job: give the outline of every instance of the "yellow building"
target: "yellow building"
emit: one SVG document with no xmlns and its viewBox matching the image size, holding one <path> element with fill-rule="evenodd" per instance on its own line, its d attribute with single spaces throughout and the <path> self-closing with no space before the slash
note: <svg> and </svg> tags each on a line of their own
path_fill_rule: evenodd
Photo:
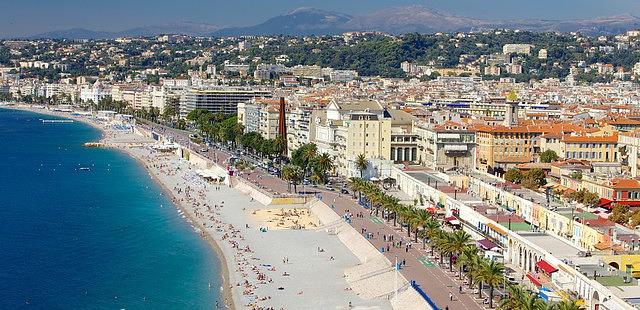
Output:
<svg viewBox="0 0 640 310">
<path fill-rule="evenodd" d="M 634 254 L 636 255 L 614 255 L 604 256 L 602 259 L 605 263 L 623 272 L 630 274 L 636 278 L 640 278 L 640 255 Z"/>
<path fill-rule="evenodd" d="M 561 156 L 568 159 L 588 160 L 594 162 L 617 162 L 619 157 L 618 152 L 618 133 L 612 133 L 614 134 L 599 136 L 565 136 L 561 139 L 563 154 L 558 154 Z"/>
<path fill-rule="evenodd" d="M 476 156 L 478 169 L 485 171 L 490 167 L 494 168 L 500 167 L 506 170 L 518 164 L 532 162 L 534 161 L 534 156 L 540 147 L 535 143 L 543 132 L 535 126 L 492 126 L 480 125 L 473 128 L 476 130 L 477 152 Z"/>
<path fill-rule="evenodd" d="M 391 118 L 379 118 L 376 114 L 364 112 L 358 112 L 352 113 L 348 119 L 343 121 L 342 128 L 338 130 L 337 135 L 340 136 L 344 132 L 344 151 L 341 155 L 349 170 L 358 170 L 355 166 L 355 161 L 358 155 L 362 154 L 368 159 L 378 159 L 391 160 Z"/>
</svg>

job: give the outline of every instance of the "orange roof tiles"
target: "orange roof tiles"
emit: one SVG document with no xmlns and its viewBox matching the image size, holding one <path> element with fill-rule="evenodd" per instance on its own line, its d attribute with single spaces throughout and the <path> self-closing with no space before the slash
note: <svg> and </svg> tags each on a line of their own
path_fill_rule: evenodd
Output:
<svg viewBox="0 0 640 310">
<path fill-rule="evenodd" d="M 615 189 L 640 189 L 640 183 L 638 180 L 632 179 L 613 179 L 611 180 L 612 184 L 612 188 Z"/>
<path fill-rule="evenodd" d="M 568 143 L 609 143 L 609 144 L 613 143 L 617 143 L 618 139 L 618 134 L 613 134 L 615 135 L 605 136 L 564 136 L 562 139 L 563 142 Z"/>
</svg>

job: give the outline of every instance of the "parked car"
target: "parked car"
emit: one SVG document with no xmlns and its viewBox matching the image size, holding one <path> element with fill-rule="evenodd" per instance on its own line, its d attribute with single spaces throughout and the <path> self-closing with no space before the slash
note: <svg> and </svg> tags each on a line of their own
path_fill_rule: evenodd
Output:
<svg viewBox="0 0 640 310">
<path fill-rule="evenodd" d="M 341 188 L 340 192 L 343 194 L 349 194 L 349 191 L 345 188 Z"/>
</svg>

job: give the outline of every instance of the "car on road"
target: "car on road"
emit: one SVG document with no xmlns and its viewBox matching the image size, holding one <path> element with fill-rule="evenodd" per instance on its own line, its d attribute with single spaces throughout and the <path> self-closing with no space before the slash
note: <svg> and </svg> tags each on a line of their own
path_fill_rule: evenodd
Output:
<svg viewBox="0 0 640 310">
<path fill-rule="evenodd" d="M 345 188 L 341 188 L 340 192 L 343 194 L 349 194 L 349 191 Z"/>
<path fill-rule="evenodd" d="M 205 153 L 209 151 L 209 149 L 207 148 L 202 148 L 201 147 L 200 152 Z"/>
<path fill-rule="evenodd" d="M 326 190 L 331 191 L 335 191 L 335 188 L 334 188 L 330 186 L 326 186 L 326 188 L 325 186 Z"/>
</svg>

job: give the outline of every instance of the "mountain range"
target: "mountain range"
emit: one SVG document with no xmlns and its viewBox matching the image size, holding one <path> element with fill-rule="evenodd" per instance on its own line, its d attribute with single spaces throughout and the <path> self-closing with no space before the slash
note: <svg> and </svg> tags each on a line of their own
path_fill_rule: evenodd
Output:
<svg viewBox="0 0 640 310">
<path fill-rule="evenodd" d="M 177 23 L 139 27 L 115 32 L 101 31 L 97 31 L 81 28 L 75 28 L 49 32 L 28 36 L 29 39 L 39 39 L 43 38 L 58 39 L 112 39 L 120 37 L 147 37 L 156 36 L 162 34 L 181 34 L 195 36 L 207 36 L 221 28 L 220 26 L 206 23 L 186 22 L 179 22 Z"/>
<path fill-rule="evenodd" d="M 640 28 L 640 18 L 630 14 L 589 19 L 554 20 L 550 19 L 521 19 L 501 20 L 481 19 L 454 15 L 421 6 L 403 6 L 388 8 L 370 13 L 356 16 L 311 8 L 300 8 L 272 18 L 254 26 L 224 28 L 216 25 L 201 23 L 187 22 L 155 26 L 142 27 L 116 32 L 93 31 L 79 28 L 45 33 L 32 36 L 29 38 L 106 39 L 127 36 L 152 36 L 169 33 L 204 36 L 278 35 L 332 35 L 350 31 L 375 31 L 393 34 L 413 32 L 425 33 L 444 32 L 462 32 L 495 29 L 517 29 L 535 31 L 570 32 L 580 32 L 587 35 L 616 34 L 632 29 Z"/>
</svg>

